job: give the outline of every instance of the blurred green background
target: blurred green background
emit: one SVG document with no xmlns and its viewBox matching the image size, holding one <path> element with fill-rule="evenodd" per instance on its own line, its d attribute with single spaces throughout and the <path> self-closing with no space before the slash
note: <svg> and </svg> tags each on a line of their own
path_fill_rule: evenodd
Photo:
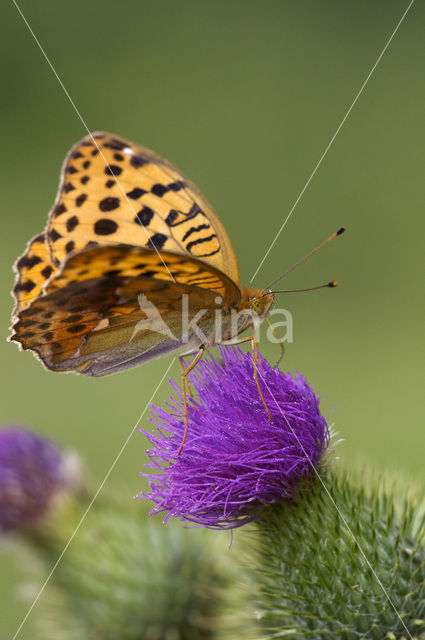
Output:
<svg viewBox="0 0 425 640">
<path fill-rule="evenodd" d="M 22 0 L 21 8 L 90 129 L 110 131 L 151 148 L 170 160 L 195 182 L 213 204 L 228 231 L 240 263 L 241 281 L 247 284 L 408 4 L 407 0 L 341 1 L 235 0 L 171 2 L 75 0 L 71 3 Z M 423 158 L 425 135 L 423 124 L 424 3 L 416 2 L 401 27 L 254 282 L 261 287 L 343 224 L 349 232 L 287 278 L 284 287 L 309 286 L 337 278 L 339 289 L 282 297 L 280 303 L 294 315 L 294 343 L 288 346 L 282 368 L 302 371 L 321 395 L 326 416 L 336 405 L 332 418 L 344 442 L 338 449 L 343 466 L 394 470 L 404 478 L 424 480 L 423 381 L 423 332 L 424 300 L 419 280 L 424 243 Z M 20 353 L 15 345 L 6 343 L 11 308 L 12 264 L 32 236 L 42 231 L 56 192 L 60 166 L 68 148 L 86 132 L 11 1 L 3 5 L 3 33 L 0 39 L 2 82 L 2 264 L 1 423 L 24 423 L 82 454 L 94 483 L 100 483 L 167 368 L 168 358 L 114 376 L 97 380 L 46 372 L 30 353 Z M 28 607 L 28 601 L 16 597 L 26 573 L 18 553 L 1 553 L 0 600 L 3 608 L 2 637 L 11 638 Z M 140 490 L 146 440 L 135 433 L 108 480 L 106 489 L 120 490 L 125 501 Z M 277 348 L 264 343 L 262 352 L 271 359 L 277 358 Z M 165 382 L 154 399 L 159 404 L 170 394 Z M 32 615 L 18 637 L 32 638 Z"/>
</svg>

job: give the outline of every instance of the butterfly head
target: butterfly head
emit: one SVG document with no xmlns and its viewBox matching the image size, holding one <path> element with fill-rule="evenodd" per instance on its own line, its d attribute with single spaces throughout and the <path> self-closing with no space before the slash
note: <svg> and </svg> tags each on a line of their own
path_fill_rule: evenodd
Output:
<svg viewBox="0 0 425 640">
<path fill-rule="evenodd" d="M 253 291 L 249 291 L 248 300 L 249 308 L 257 315 L 260 320 L 263 320 L 268 314 L 273 303 L 275 299 L 275 294 L 272 292 L 266 292 L 259 290 L 255 290 Z"/>
</svg>

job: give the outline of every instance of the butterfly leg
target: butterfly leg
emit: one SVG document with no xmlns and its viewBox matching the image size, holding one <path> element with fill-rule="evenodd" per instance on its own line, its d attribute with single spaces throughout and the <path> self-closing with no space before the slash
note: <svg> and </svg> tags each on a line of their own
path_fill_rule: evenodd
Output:
<svg viewBox="0 0 425 640">
<path fill-rule="evenodd" d="M 254 378 L 259 394 L 261 400 L 266 410 L 269 422 L 272 422 L 271 414 L 266 403 L 259 383 L 257 367 L 258 363 L 258 343 L 255 334 L 245 338 L 223 342 L 223 344 L 238 345 L 249 341 L 251 343 L 253 354 Z"/>
<path fill-rule="evenodd" d="M 276 333 L 273 327 L 273 325 L 269 317 L 266 318 L 266 319 L 271 329 L 273 335 L 277 340 L 279 343 L 281 351 L 281 353 L 278 359 L 275 364 L 274 368 L 278 367 L 285 354 L 285 347 L 282 340 L 279 337 Z"/>
<path fill-rule="evenodd" d="M 255 334 L 251 338 L 251 343 L 253 354 L 254 375 L 254 379 L 262 402 L 266 410 L 269 422 L 272 422 L 271 414 L 266 403 L 259 383 L 258 376 L 258 372 L 257 368 L 259 360 L 258 349 L 258 345 Z"/>
<path fill-rule="evenodd" d="M 183 439 L 179 448 L 178 455 L 181 455 L 187 438 L 188 428 L 188 420 L 187 397 L 187 390 L 189 387 L 189 382 L 187 377 L 189 373 L 193 370 L 202 357 L 205 350 L 206 349 L 202 346 L 191 363 L 187 368 L 182 368 L 182 384 L 183 396 L 184 414 L 184 418 L 185 426 Z"/>
<path fill-rule="evenodd" d="M 190 351 L 183 354 L 179 355 L 179 362 L 181 369 L 182 375 L 183 375 L 186 369 L 186 364 L 184 360 L 185 357 L 193 354 L 198 352 Z M 190 383 L 188 379 L 186 379 L 187 389 L 188 394 L 190 398 L 193 398 L 193 394 Z"/>
</svg>

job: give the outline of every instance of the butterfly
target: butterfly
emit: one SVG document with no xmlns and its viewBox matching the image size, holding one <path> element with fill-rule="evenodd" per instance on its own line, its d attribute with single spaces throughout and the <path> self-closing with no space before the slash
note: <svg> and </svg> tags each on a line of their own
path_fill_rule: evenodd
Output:
<svg viewBox="0 0 425 640">
<path fill-rule="evenodd" d="M 194 185 L 173 165 L 150 150 L 108 133 L 96 133 L 86 137 L 72 147 L 64 162 L 57 196 L 44 231 L 31 240 L 24 254 L 15 264 L 16 280 L 13 292 L 16 301 L 11 339 L 23 349 L 32 351 L 47 369 L 58 372 L 72 371 L 89 376 L 103 376 L 127 369 L 168 353 L 183 350 L 196 356 L 189 367 L 182 366 L 184 400 L 191 391 L 186 377 L 205 351 L 215 345 L 251 340 L 256 354 L 255 334 L 241 340 L 238 335 L 266 317 L 273 303 L 275 294 L 266 290 L 250 289 L 240 285 L 237 259 L 228 236 L 212 207 Z"/>
</svg>

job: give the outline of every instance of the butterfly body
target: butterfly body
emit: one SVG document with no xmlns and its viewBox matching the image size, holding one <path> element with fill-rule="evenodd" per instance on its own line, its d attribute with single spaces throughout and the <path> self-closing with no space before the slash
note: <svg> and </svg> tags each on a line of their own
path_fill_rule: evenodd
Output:
<svg viewBox="0 0 425 640">
<path fill-rule="evenodd" d="M 92 376 L 100 376 L 126 369 L 173 351 L 195 351 L 233 340 L 256 320 L 265 318 L 274 298 L 272 294 L 256 300 L 260 292 L 240 287 L 237 259 L 225 230 L 211 206 L 193 184 L 167 161 L 151 151 L 110 134 L 100 133 L 86 137 L 71 149 L 64 163 L 57 197 L 49 217 L 45 231 L 30 242 L 25 253 L 16 263 L 17 278 L 14 289 L 16 301 L 12 340 L 34 353 L 48 369 L 55 371 L 72 371 Z"/>
</svg>

